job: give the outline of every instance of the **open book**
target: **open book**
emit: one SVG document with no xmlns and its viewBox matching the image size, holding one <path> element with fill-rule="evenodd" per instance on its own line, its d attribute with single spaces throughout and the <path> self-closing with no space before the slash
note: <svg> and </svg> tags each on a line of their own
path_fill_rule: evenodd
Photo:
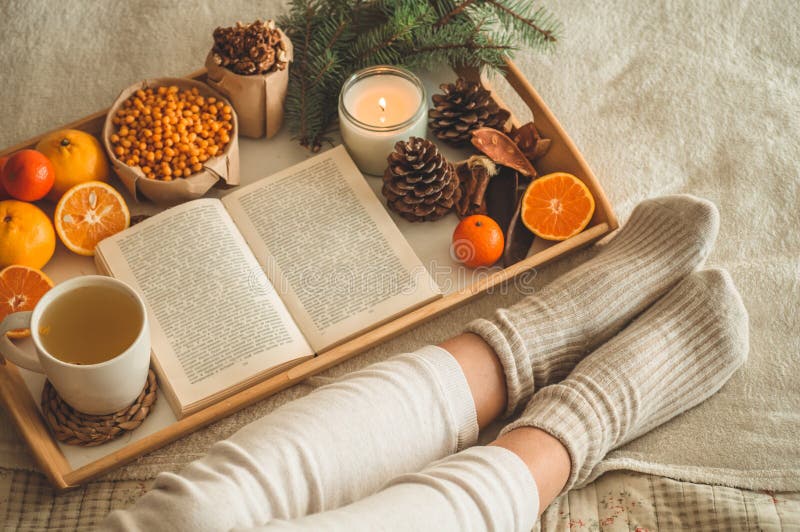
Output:
<svg viewBox="0 0 800 532">
<path fill-rule="evenodd" d="M 439 289 L 343 148 L 339 147 L 231 193 L 221 199 L 197 199 L 167 210 L 101 242 L 95 255 L 99 271 L 131 284 L 145 299 L 151 324 L 153 358 L 162 388 L 178 419 L 203 408 L 348 339 L 441 296 Z"/>
</svg>

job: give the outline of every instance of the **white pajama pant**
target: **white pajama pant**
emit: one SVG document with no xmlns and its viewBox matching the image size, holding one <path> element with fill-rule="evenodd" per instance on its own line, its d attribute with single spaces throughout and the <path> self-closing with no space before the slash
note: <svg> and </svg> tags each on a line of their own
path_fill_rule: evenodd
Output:
<svg viewBox="0 0 800 532">
<path fill-rule="evenodd" d="M 473 530 L 530 530 L 539 511 L 536 485 L 523 461 L 513 453 L 500 447 L 475 446 L 478 430 L 474 403 L 465 378 L 456 360 L 441 347 L 427 346 L 413 353 L 403 354 L 353 373 L 284 406 L 241 429 L 229 439 L 216 443 L 205 457 L 188 465 L 180 474 L 161 473 L 150 490 L 132 508 L 111 513 L 101 528 L 107 530 L 141 530 L 202 531 L 262 528 L 266 530 L 435 530 L 439 532 Z"/>
</svg>

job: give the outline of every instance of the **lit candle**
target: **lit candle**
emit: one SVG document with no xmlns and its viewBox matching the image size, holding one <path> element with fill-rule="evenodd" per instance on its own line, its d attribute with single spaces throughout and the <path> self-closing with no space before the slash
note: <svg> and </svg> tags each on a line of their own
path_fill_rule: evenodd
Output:
<svg viewBox="0 0 800 532">
<path fill-rule="evenodd" d="M 397 141 L 406 140 L 412 136 L 425 137 L 427 124 L 427 104 L 423 85 L 415 75 L 404 69 L 391 66 L 375 66 L 357 72 L 344 82 L 339 99 L 339 118 L 342 140 L 348 151 L 362 172 L 374 175 L 382 175 L 387 165 L 387 157 L 392 152 Z"/>
</svg>

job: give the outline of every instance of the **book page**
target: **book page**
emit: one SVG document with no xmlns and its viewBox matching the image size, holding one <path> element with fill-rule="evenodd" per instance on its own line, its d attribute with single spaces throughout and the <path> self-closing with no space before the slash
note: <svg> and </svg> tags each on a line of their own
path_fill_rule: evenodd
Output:
<svg viewBox="0 0 800 532">
<path fill-rule="evenodd" d="M 318 352 L 408 311 L 441 295 L 439 289 L 373 192 L 343 147 L 339 147 L 227 195 L 222 201 L 312 347 Z"/>
<path fill-rule="evenodd" d="M 219 200 L 202 198 L 165 211 L 124 232 L 103 241 L 98 248 L 102 263 L 112 276 L 130 284 L 145 298 L 151 323 L 153 354 L 183 412 L 192 411 L 191 405 L 255 378 L 266 371 L 313 353 Z"/>
</svg>

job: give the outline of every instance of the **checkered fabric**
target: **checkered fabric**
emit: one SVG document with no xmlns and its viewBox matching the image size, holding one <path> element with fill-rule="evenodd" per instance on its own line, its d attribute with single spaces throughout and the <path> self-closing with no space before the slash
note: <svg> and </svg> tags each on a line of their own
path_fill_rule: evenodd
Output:
<svg viewBox="0 0 800 532">
<path fill-rule="evenodd" d="M 540 532 L 559 531 L 634 531 L 638 532 L 686 530 L 701 531 L 775 531 L 800 529 L 800 493 L 767 493 L 696 484 L 636 473 L 617 471 L 604 475 L 582 489 L 572 491 L 556 500 L 543 515 L 535 530 Z M 146 491 L 152 481 L 98 481 L 58 496 L 40 473 L 0 470 L 0 521 L 3 531 L 70 530 L 89 530 L 113 509 L 129 506 Z"/>
<path fill-rule="evenodd" d="M 538 531 L 613 531 L 640 532 L 688 530 L 695 531 L 765 531 L 800 530 L 800 493 L 779 493 L 761 492 L 683 482 L 661 477 L 624 471 L 615 471 L 602 476 L 582 489 L 570 491 L 550 505 L 537 525 Z"/>
<path fill-rule="evenodd" d="M 18 530 L 22 531 L 55 530 L 60 531 L 89 530 L 109 513 L 113 509 L 126 507 L 132 504 L 147 491 L 152 481 L 103 481 L 93 482 L 74 490 L 58 495 L 44 475 L 35 472 L 0 469 L 0 530 L 5 531 Z"/>
</svg>

